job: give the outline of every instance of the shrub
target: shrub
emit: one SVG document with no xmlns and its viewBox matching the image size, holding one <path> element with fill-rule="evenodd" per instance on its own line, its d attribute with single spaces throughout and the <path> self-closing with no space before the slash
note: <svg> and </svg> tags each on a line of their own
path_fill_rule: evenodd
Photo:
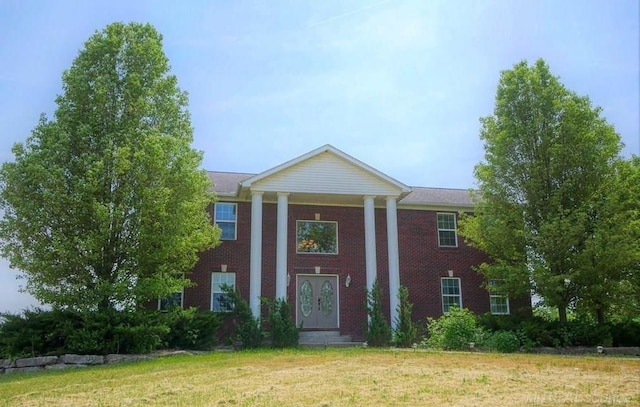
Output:
<svg viewBox="0 0 640 407">
<path fill-rule="evenodd" d="M 386 318 L 382 311 L 381 290 L 376 279 L 371 290 L 367 292 L 367 310 L 369 319 L 367 333 L 367 342 L 369 346 L 380 347 L 387 346 L 391 340 L 391 330 Z"/>
<path fill-rule="evenodd" d="M 299 341 L 299 329 L 292 320 L 290 306 L 283 298 L 279 298 L 273 301 L 267 301 L 269 308 L 269 326 L 272 346 L 277 348 L 296 347 Z"/>
<path fill-rule="evenodd" d="M 161 314 L 167 325 L 170 329 L 166 339 L 166 346 L 170 348 L 176 348 L 206 350 L 210 349 L 217 344 L 218 340 L 217 334 L 222 324 L 221 320 L 215 312 L 211 311 L 198 312 L 194 307 L 187 309 L 175 308 L 166 313 Z"/>
<path fill-rule="evenodd" d="M 452 307 L 448 313 L 436 319 L 428 318 L 427 328 L 429 337 L 420 345 L 427 347 L 448 350 L 468 350 L 470 347 L 470 343 L 477 343 L 482 341 L 482 330 L 476 324 L 475 316 L 467 309 L 460 309 Z"/>
<path fill-rule="evenodd" d="M 395 322 L 394 339 L 395 344 L 400 347 L 410 347 L 418 340 L 418 327 L 413 323 L 412 316 L 413 303 L 412 305 L 409 301 L 409 293 L 407 287 L 401 286 L 398 292 L 398 296 L 399 302 L 397 312 L 398 310 L 398 316 Z"/>
<path fill-rule="evenodd" d="M 515 333 L 508 331 L 498 331 L 489 335 L 489 336 L 486 342 L 486 346 L 488 349 L 503 353 L 510 353 L 518 351 L 520 348 L 520 341 Z"/>
<path fill-rule="evenodd" d="M 241 297 L 239 290 L 229 286 L 223 286 L 222 289 L 233 305 L 233 311 L 235 331 L 234 338 L 242 342 L 242 347 L 247 349 L 262 347 L 264 337 L 260 327 L 260 318 L 254 318 L 248 302 Z"/>
</svg>

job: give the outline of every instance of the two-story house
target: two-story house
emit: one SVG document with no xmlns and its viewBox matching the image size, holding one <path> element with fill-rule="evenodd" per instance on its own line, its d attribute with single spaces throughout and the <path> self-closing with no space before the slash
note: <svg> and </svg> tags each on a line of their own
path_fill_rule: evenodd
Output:
<svg viewBox="0 0 640 407">
<path fill-rule="evenodd" d="M 466 245 L 457 232 L 457 213 L 473 211 L 473 205 L 468 190 L 410 187 L 331 146 L 326 145 L 259 174 L 209 172 L 218 200 L 210 209 L 212 220 L 222 229 L 222 243 L 214 249 L 202 254 L 190 278 L 198 285 L 185 289 L 179 300 L 183 305 L 224 312 L 230 309 L 221 288 L 225 284 L 236 286 L 249 302 L 255 316 L 260 314 L 260 297 L 286 298 L 295 311 L 296 322 L 306 330 L 334 330 L 358 340 L 365 337 L 367 320 L 366 295 L 376 279 L 382 289 L 384 306 L 391 324 L 397 316 L 398 290 L 401 285 L 408 287 L 415 320 L 445 314 L 451 306 L 466 307 L 477 313 L 509 314 L 512 306 L 508 297 L 489 293 L 483 277 L 472 269 L 488 258 L 482 253 Z M 526 299 L 517 306 L 527 306 Z"/>
</svg>

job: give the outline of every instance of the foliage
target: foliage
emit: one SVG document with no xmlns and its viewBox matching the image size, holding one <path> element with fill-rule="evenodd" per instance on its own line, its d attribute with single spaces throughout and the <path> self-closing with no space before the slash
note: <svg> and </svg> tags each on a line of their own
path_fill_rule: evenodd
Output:
<svg viewBox="0 0 640 407">
<path fill-rule="evenodd" d="M 520 345 L 527 350 L 538 346 L 555 347 L 582 346 L 640 346 L 640 322 L 629 319 L 622 322 L 600 324 L 591 316 L 571 316 L 565 325 L 560 324 L 557 314 L 548 313 L 549 307 L 543 307 L 541 312 L 535 311 L 533 316 L 511 315 L 498 315 L 484 314 L 477 317 L 478 325 L 489 332 L 508 331 L 514 333 L 520 341 Z"/>
<path fill-rule="evenodd" d="M 482 339 L 482 331 L 476 324 L 476 319 L 472 312 L 465 308 L 461 309 L 455 307 L 451 307 L 448 313 L 436 319 L 428 318 L 427 327 L 429 337 L 420 344 L 425 347 L 448 350 L 466 350 L 470 349 L 470 343 L 479 343 Z"/>
<path fill-rule="evenodd" d="M 581 302 L 586 306 L 606 310 L 614 297 L 608 296 L 625 277 L 625 270 L 637 268 L 639 257 L 638 226 L 640 191 L 637 187 L 624 193 L 624 173 L 629 169 L 620 164 L 621 143 L 619 136 L 600 114 L 602 110 L 593 107 L 587 97 L 581 97 L 566 89 L 552 74 L 544 61 L 539 60 L 531 67 L 524 61 L 502 73 L 497 91 L 494 114 L 482 119 L 481 137 L 484 141 L 485 161 L 476 166 L 475 173 L 479 185 L 474 216 L 461 216 L 460 231 L 469 244 L 482 250 L 492 258 L 492 262 L 480 265 L 479 270 L 489 279 L 499 279 L 512 296 L 528 295 L 532 290 L 543 298 L 547 304 L 558 308 L 561 325 L 566 323 L 566 311 L 568 307 Z"/>
<path fill-rule="evenodd" d="M 206 174 L 200 167 L 202 155 L 191 148 L 192 132 L 185 93 L 178 88 L 176 77 L 170 74 L 168 60 L 163 52 L 161 35 L 150 25 L 115 23 L 96 33 L 87 41 L 70 68 L 63 75 L 63 92 L 56 100 L 57 107 L 53 120 L 42 117 L 26 142 L 13 145 L 15 161 L 3 163 L 0 169 L 0 209 L 5 212 L 0 224 L 0 249 L 11 265 L 24 273 L 27 291 L 43 303 L 82 310 L 133 308 L 150 300 L 165 297 L 190 283 L 182 273 L 191 269 L 199 252 L 217 244 L 219 232 L 210 222 L 206 210 L 213 197 L 209 194 L 210 183 Z"/>
<path fill-rule="evenodd" d="M 413 304 L 409 302 L 409 294 L 408 290 L 405 286 L 401 286 L 398 291 L 398 296 L 399 302 L 397 312 L 398 312 L 398 316 L 395 322 L 394 335 L 394 341 L 397 346 L 402 347 L 411 347 L 418 339 L 418 328 L 414 323 L 412 319 L 412 314 Z"/>
<path fill-rule="evenodd" d="M 198 312 L 194 307 L 186 310 L 176 309 L 166 313 L 148 310 L 140 310 L 135 312 L 110 310 L 90 311 L 61 310 L 63 309 L 25 311 L 23 315 L 2 314 L 4 321 L 0 326 L 0 358 L 5 357 L 56 355 L 67 353 L 84 354 L 134 353 L 147 353 L 160 348 L 210 349 L 217 341 L 216 334 L 220 326 L 220 320 L 214 312 Z"/>
<path fill-rule="evenodd" d="M 286 348 L 298 346 L 300 329 L 295 324 L 292 318 L 291 312 L 291 308 L 288 302 L 282 298 L 278 298 L 272 301 L 267 301 L 269 308 L 269 330 L 272 346 L 276 348 Z"/>
<path fill-rule="evenodd" d="M 367 345 L 375 347 L 380 347 L 387 346 L 391 341 L 391 329 L 387 320 L 387 319 L 382 310 L 381 290 L 377 280 L 373 284 L 371 291 L 367 291 L 367 306 L 368 318 L 367 341 Z"/>
<path fill-rule="evenodd" d="M 166 341 L 165 346 L 169 348 L 196 349 L 197 350 L 209 350 L 215 346 L 218 342 L 218 338 L 217 334 L 221 326 L 222 322 L 217 313 L 208 310 L 200 312 L 194 307 L 186 309 L 178 308 L 173 308 L 168 312 L 162 314 L 162 319 L 166 321 L 169 328 L 169 332 L 166 337 Z"/>
<path fill-rule="evenodd" d="M 236 339 L 242 342 L 242 347 L 248 349 L 257 348 L 263 346 L 264 335 L 260 328 L 260 319 L 253 316 L 249 303 L 242 298 L 238 289 L 227 285 L 223 285 L 221 290 L 228 296 L 230 301 L 233 305 L 233 311 L 235 331 L 234 335 Z"/>
<path fill-rule="evenodd" d="M 520 341 L 517 335 L 510 331 L 496 331 L 498 332 L 491 333 L 485 343 L 485 347 L 492 350 L 502 353 L 510 353 L 518 351 L 520 348 Z"/>
</svg>

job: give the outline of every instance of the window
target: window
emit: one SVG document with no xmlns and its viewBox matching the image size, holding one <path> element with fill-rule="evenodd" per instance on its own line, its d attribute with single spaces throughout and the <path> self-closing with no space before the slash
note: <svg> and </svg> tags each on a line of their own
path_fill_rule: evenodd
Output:
<svg viewBox="0 0 640 407">
<path fill-rule="evenodd" d="M 183 290 L 172 294 L 162 299 L 158 299 L 158 310 L 165 312 L 172 308 L 176 307 L 183 308 Z"/>
<path fill-rule="evenodd" d="M 456 220 L 455 213 L 437 213 L 438 235 L 438 242 L 440 247 L 457 247 Z"/>
<path fill-rule="evenodd" d="M 508 296 L 501 292 L 500 287 L 502 283 L 501 280 L 488 280 L 488 287 L 490 295 L 490 310 L 492 314 L 497 315 L 506 315 L 510 314 L 509 303 Z"/>
<path fill-rule="evenodd" d="M 233 310 L 234 305 L 229 297 L 224 292 L 222 288 L 227 285 L 235 290 L 235 273 L 221 272 L 212 272 L 212 290 L 211 309 L 216 312 L 228 312 Z"/>
<path fill-rule="evenodd" d="M 454 306 L 462 309 L 461 293 L 460 284 L 460 278 L 442 278 L 441 281 L 442 295 L 443 313 L 448 313 L 450 308 Z"/>
<path fill-rule="evenodd" d="M 235 240 L 236 238 L 237 203 L 216 203 L 214 209 L 214 222 L 222 231 L 221 240 Z"/>
<path fill-rule="evenodd" d="M 297 253 L 313 253 L 334 254 L 338 254 L 337 231 L 337 222 L 309 221 L 297 221 L 296 226 L 296 249 Z"/>
</svg>

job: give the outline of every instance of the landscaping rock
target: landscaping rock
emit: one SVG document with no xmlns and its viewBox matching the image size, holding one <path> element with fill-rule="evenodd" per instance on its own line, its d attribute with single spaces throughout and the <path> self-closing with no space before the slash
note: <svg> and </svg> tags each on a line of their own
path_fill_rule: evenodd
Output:
<svg viewBox="0 0 640 407">
<path fill-rule="evenodd" d="M 66 354 L 60 357 L 62 363 L 69 364 L 94 365 L 99 365 L 104 364 L 104 356 L 100 355 L 84 355 L 70 354 Z"/>
<path fill-rule="evenodd" d="M 136 355 L 114 354 L 109 354 L 105 356 L 104 361 L 107 364 L 127 362 L 134 362 L 148 360 L 154 359 L 150 356 L 144 355 Z"/>
<path fill-rule="evenodd" d="M 4 369 L 8 368 L 15 367 L 15 361 L 14 361 L 10 359 L 3 359 L 1 360 L 0 361 L 0 369 Z"/>
<path fill-rule="evenodd" d="M 46 357 L 25 358 L 21 359 L 17 359 L 15 363 L 16 368 L 34 367 L 55 364 L 59 363 L 59 358 L 56 356 L 44 356 Z"/>
</svg>

